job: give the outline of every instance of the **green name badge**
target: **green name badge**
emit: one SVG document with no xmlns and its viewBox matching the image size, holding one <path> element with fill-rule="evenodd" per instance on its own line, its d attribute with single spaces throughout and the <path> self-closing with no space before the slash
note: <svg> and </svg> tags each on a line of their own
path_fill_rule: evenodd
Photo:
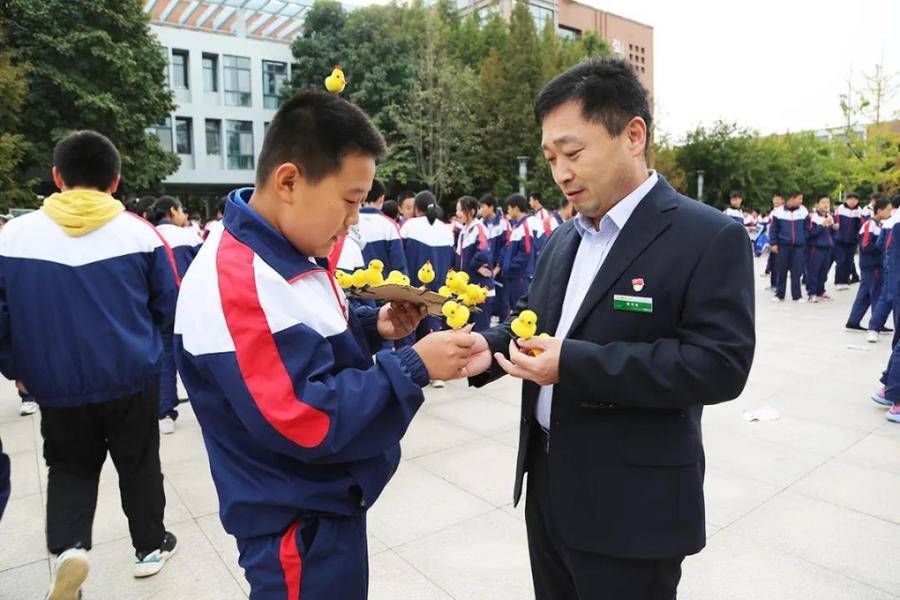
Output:
<svg viewBox="0 0 900 600">
<path fill-rule="evenodd" d="M 653 313 L 653 298 L 623 295 L 616 294 L 613 298 L 613 310 L 643 313 Z"/>
</svg>

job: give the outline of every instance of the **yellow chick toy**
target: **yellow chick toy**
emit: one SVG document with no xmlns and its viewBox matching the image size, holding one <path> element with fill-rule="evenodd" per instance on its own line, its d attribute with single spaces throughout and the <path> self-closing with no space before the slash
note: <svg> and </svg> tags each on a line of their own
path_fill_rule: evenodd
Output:
<svg viewBox="0 0 900 600">
<path fill-rule="evenodd" d="M 368 284 L 373 287 L 376 287 L 384 284 L 383 273 L 384 266 L 383 262 L 377 259 L 373 259 L 369 264 L 368 268 L 366 271 L 368 279 Z"/>
<path fill-rule="evenodd" d="M 336 65 L 330 76 L 325 79 L 325 86 L 328 91 L 337 94 L 341 93 L 345 88 L 347 83 L 343 72 L 340 65 Z"/>
<path fill-rule="evenodd" d="M 535 348 L 531 350 L 531 355 L 536 357 L 536 356 L 540 355 L 543 351 L 543 350 Z M 544 332 L 539 335 L 538 338 L 545 339 L 553 337 L 548 333 Z"/>
<path fill-rule="evenodd" d="M 411 281 L 409 277 L 405 275 L 402 275 L 403 286 L 404 285 L 409 286 L 411 285 Z"/>
<path fill-rule="evenodd" d="M 338 269 L 335 272 L 335 277 L 339 285 L 343 289 L 347 289 L 352 287 L 352 277 L 344 271 Z"/>
<path fill-rule="evenodd" d="M 465 293 L 469 280 L 468 274 L 464 272 L 455 272 L 452 277 L 452 279 L 448 273 L 448 280 L 447 284 L 455 294 L 460 295 Z"/>
<path fill-rule="evenodd" d="M 479 285 L 470 283 L 466 287 L 466 291 L 465 295 L 470 299 L 469 305 L 477 305 L 486 302 L 487 296 L 487 289 Z"/>
<path fill-rule="evenodd" d="M 447 301 L 442 307 L 442 312 L 446 318 L 447 324 L 453 329 L 459 329 L 465 326 L 469 320 L 470 312 L 466 306 L 461 305 L 454 301 Z"/>
<path fill-rule="evenodd" d="M 527 340 L 535 335 L 537 328 L 537 314 L 530 310 L 524 310 L 512 321 L 511 328 L 514 334 L 519 338 Z"/>
<path fill-rule="evenodd" d="M 435 277 L 435 273 L 431 264 L 430 261 L 426 261 L 426 262 L 419 270 L 417 274 L 419 281 L 423 284 L 428 284 L 432 282 Z"/>
<path fill-rule="evenodd" d="M 386 284 L 405 285 L 405 275 L 401 272 L 397 270 L 392 270 L 387 277 L 384 282 Z"/>
<path fill-rule="evenodd" d="M 438 293 L 440 295 L 446 298 L 450 298 L 452 295 L 452 291 L 448 286 L 444 285 L 439 288 Z"/>
<path fill-rule="evenodd" d="M 357 288 L 361 288 L 365 287 L 368 283 L 368 274 L 366 270 L 361 269 L 357 269 L 352 275 L 351 280 L 353 287 Z"/>
</svg>

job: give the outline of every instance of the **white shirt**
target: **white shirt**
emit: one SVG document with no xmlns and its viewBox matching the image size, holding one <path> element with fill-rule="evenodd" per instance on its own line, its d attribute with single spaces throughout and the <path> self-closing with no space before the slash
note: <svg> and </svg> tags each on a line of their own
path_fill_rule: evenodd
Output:
<svg viewBox="0 0 900 600">
<path fill-rule="evenodd" d="M 633 212 L 640 202 L 657 183 L 659 177 L 655 171 L 651 171 L 647 179 L 639 186 L 614 206 L 601 220 L 599 230 L 595 229 L 592 220 L 580 214 L 576 217 L 575 226 L 582 238 L 571 270 L 563 302 L 561 315 L 554 337 L 565 338 L 580 307 L 597 274 L 622 230 Z M 535 411 L 536 420 L 544 429 L 549 430 L 554 385 L 541 386 Z"/>
</svg>

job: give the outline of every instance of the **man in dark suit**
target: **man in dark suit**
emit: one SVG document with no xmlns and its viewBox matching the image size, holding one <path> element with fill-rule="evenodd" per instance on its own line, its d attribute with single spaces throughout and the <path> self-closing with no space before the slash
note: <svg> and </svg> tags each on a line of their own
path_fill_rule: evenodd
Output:
<svg viewBox="0 0 900 600">
<path fill-rule="evenodd" d="M 716 210 L 677 193 L 660 175 L 648 170 L 646 159 L 651 119 L 645 91 L 631 68 L 620 60 L 588 59 L 551 81 L 536 98 L 535 115 L 542 127 L 543 149 L 556 181 L 580 215 L 555 230 L 539 261 L 530 292 L 520 300 L 511 318 L 527 308 L 538 313 L 538 332 L 549 332 L 553 339 L 516 340 L 509 323 L 482 333 L 468 369 L 472 385 L 481 386 L 507 373 L 523 379 L 523 404 L 514 500 L 519 502 L 524 472 L 528 472 L 526 519 L 534 585 L 537 599 L 624 600 L 675 599 L 684 556 L 699 552 L 705 544 L 701 418 L 703 406 L 733 399 L 741 393 L 750 370 L 755 344 L 752 256 L 744 228 Z"/>
</svg>

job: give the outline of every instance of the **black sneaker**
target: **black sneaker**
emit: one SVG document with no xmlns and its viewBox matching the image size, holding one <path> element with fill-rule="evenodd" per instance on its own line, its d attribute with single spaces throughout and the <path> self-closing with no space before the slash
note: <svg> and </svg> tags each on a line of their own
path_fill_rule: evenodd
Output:
<svg viewBox="0 0 900 600">
<path fill-rule="evenodd" d="M 139 578 L 146 577 L 154 575 L 160 571 L 166 562 L 176 552 L 177 540 L 175 535 L 167 531 L 164 536 L 160 548 L 148 553 L 140 552 L 136 554 L 134 577 Z"/>
<path fill-rule="evenodd" d="M 891 328 L 885 326 L 880 329 L 879 328 L 879 333 L 893 333 L 894 330 Z"/>
<path fill-rule="evenodd" d="M 848 324 L 844 325 L 846 330 L 857 331 L 867 331 L 867 329 L 858 324 L 854 325 L 848 323 Z"/>
</svg>

